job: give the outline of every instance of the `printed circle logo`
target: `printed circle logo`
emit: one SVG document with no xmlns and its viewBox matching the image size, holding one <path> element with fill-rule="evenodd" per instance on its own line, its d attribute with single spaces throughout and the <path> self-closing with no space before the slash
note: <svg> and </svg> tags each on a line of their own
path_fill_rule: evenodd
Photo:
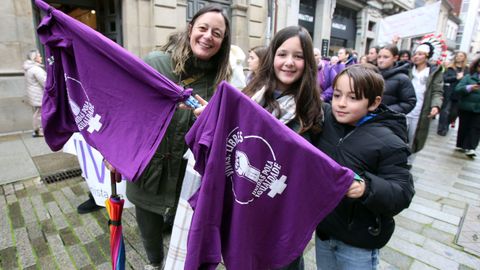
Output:
<svg viewBox="0 0 480 270">
<path fill-rule="evenodd" d="M 256 135 L 245 135 L 237 126 L 229 134 L 226 141 L 226 162 L 225 173 L 227 178 L 231 181 L 233 194 L 237 203 L 242 204 L 249 204 L 266 192 L 269 197 L 273 198 L 277 195 L 282 193 L 287 186 L 286 182 L 287 177 L 281 174 L 281 165 L 277 162 L 275 153 L 268 141 L 261 137 Z"/>
</svg>

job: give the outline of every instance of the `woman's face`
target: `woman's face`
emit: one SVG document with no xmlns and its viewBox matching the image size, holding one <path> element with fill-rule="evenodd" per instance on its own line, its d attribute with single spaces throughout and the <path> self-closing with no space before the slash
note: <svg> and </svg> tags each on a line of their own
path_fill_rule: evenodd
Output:
<svg viewBox="0 0 480 270">
<path fill-rule="evenodd" d="M 199 59 L 204 60 L 208 60 L 216 54 L 220 49 L 225 35 L 226 29 L 225 21 L 221 13 L 215 12 L 208 12 L 198 17 L 193 25 L 194 26 L 190 25 L 189 33 L 190 37 L 190 44 L 193 54 Z"/>
<path fill-rule="evenodd" d="M 393 54 L 387 49 L 381 49 L 377 57 L 377 64 L 380 69 L 386 69 L 390 68 L 394 66 L 396 59 L 397 61 L 398 56 L 393 56 Z"/>
<path fill-rule="evenodd" d="M 303 51 L 299 37 L 295 36 L 288 39 L 276 50 L 274 60 L 274 71 L 276 76 L 277 82 L 277 90 L 282 91 L 288 90 L 291 86 L 293 84 L 302 77 L 305 66 Z"/>
<path fill-rule="evenodd" d="M 416 65 L 422 65 L 427 63 L 428 59 L 427 54 L 424 52 L 419 51 L 421 52 L 416 52 L 412 58 L 413 63 Z"/>
<path fill-rule="evenodd" d="M 405 53 L 401 55 L 400 58 L 401 61 L 409 61 L 410 60 L 410 56 L 406 53 Z"/>
<path fill-rule="evenodd" d="M 466 54 L 461 53 L 457 53 L 459 54 L 456 54 L 455 58 L 455 62 L 458 63 L 464 62 L 466 58 L 465 55 Z"/>
<path fill-rule="evenodd" d="M 36 57 L 35 57 L 34 61 L 41 64 L 43 59 L 40 53 L 37 53 Z"/>
<path fill-rule="evenodd" d="M 252 72 L 256 72 L 258 70 L 259 66 L 259 58 L 255 52 L 254 51 L 250 51 L 249 54 L 247 61 L 249 70 Z"/>
</svg>

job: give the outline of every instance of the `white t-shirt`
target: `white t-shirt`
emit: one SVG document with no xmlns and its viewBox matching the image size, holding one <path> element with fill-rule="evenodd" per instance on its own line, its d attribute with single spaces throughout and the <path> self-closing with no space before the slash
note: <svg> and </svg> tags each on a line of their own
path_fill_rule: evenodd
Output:
<svg viewBox="0 0 480 270">
<path fill-rule="evenodd" d="M 412 83 L 414 87 L 417 101 L 415 106 L 414 109 L 406 116 L 418 118 L 420 116 L 422 107 L 423 105 L 425 92 L 426 90 L 426 85 L 430 71 L 430 70 L 429 66 L 420 71 L 417 71 L 416 67 L 414 66 L 412 70 Z"/>
</svg>

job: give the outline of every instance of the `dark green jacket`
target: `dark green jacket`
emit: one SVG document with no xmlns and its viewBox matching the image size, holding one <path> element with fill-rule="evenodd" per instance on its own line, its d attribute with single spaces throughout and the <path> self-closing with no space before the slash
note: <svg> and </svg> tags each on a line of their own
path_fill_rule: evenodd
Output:
<svg viewBox="0 0 480 270">
<path fill-rule="evenodd" d="M 182 158 L 187 149 L 184 137 L 194 122 L 194 116 L 191 110 L 177 110 L 174 114 L 162 141 L 156 151 L 152 159 L 140 177 L 133 183 L 127 182 L 127 196 L 130 201 L 137 206 L 143 209 L 160 214 L 170 213 L 170 209 L 176 207 L 179 197 L 187 161 Z M 152 52 L 144 59 L 147 63 L 169 79 L 179 84 L 189 78 L 196 75 L 201 75 L 194 81 L 184 86 L 187 88 L 193 88 L 193 93 L 199 95 L 208 101 L 213 96 L 216 71 L 216 65 L 210 62 L 196 61 L 193 58 L 188 61 L 186 66 L 188 74 L 184 74 L 181 76 L 174 75 L 170 55 L 162 52 Z"/>
<path fill-rule="evenodd" d="M 480 84 L 479 73 L 475 73 L 471 75 L 467 75 L 456 85 L 455 92 L 459 94 L 460 98 L 459 105 L 459 109 L 466 111 L 477 113 L 480 113 L 480 91 L 474 91 L 468 92 L 465 88 L 469 85 Z"/>
<path fill-rule="evenodd" d="M 420 117 L 413 141 L 411 152 L 414 153 L 419 152 L 424 146 L 428 135 L 429 127 L 431 119 L 427 117 L 430 114 L 431 108 L 436 107 L 441 108 L 443 99 L 443 74 L 442 69 L 435 66 L 430 66 L 430 71 L 426 85 L 426 90 L 424 94 L 424 100 L 421 111 Z M 412 69 L 410 69 L 409 74 L 410 79 L 412 79 Z"/>
</svg>

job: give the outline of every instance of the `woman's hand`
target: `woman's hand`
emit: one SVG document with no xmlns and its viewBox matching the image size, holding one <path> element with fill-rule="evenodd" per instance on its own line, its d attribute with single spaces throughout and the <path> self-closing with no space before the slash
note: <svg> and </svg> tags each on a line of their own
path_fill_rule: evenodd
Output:
<svg viewBox="0 0 480 270">
<path fill-rule="evenodd" d="M 195 95 L 195 97 L 197 100 L 202 106 L 193 110 L 195 117 L 199 117 L 208 104 L 208 102 L 198 95 Z"/>
<path fill-rule="evenodd" d="M 436 116 L 439 112 L 439 108 L 437 107 L 432 107 L 431 110 L 430 114 L 427 116 L 430 118 L 432 118 Z"/>
<path fill-rule="evenodd" d="M 115 168 L 105 159 L 103 159 L 103 162 L 107 169 L 111 171 L 112 173 L 116 173 L 117 172 Z"/>
<path fill-rule="evenodd" d="M 365 181 L 361 180 L 363 181 L 354 180 L 348 190 L 346 194 L 346 197 L 353 198 L 358 198 L 362 197 L 365 191 L 366 186 Z"/>
<path fill-rule="evenodd" d="M 472 91 L 476 91 L 480 90 L 480 85 L 478 84 L 473 84 L 472 86 L 471 84 L 471 89 Z"/>
</svg>

